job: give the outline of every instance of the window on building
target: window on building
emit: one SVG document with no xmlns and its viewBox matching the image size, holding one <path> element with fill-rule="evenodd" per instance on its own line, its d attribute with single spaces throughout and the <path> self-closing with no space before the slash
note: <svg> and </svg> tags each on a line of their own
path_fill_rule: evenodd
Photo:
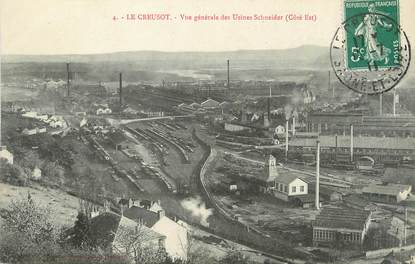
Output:
<svg viewBox="0 0 415 264">
<path fill-rule="evenodd" d="M 292 193 L 295 193 L 296 191 L 296 186 L 293 186 L 292 189 Z"/>
<path fill-rule="evenodd" d="M 304 192 L 304 186 L 300 186 L 300 192 Z"/>
<path fill-rule="evenodd" d="M 288 186 L 285 185 L 284 188 L 284 192 L 287 193 L 288 193 Z"/>
</svg>

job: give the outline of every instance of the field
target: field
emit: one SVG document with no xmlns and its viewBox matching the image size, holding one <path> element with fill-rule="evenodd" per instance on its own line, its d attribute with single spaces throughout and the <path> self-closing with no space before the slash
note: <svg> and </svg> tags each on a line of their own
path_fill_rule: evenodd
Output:
<svg viewBox="0 0 415 264">
<path fill-rule="evenodd" d="M 28 194 L 30 194 L 33 200 L 38 204 L 42 206 L 49 207 L 51 211 L 51 218 L 53 219 L 53 223 L 58 226 L 72 226 L 76 218 L 79 206 L 79 199 L 60 190 L 36 185 L 29 187 L 22 187 L 7 185 L 9 184 L 0 183 L 0 208 L 3 209 L 7 208 L 12 200 L 26 199 Z M 3 220 L 0 216 L 0 222 Z"/>
</svg>

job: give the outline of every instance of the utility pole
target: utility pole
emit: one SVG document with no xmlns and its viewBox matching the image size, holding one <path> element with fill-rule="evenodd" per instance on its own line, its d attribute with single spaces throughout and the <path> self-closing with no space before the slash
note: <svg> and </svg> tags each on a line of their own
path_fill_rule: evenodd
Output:
<svg viewBox="0 0 415 264">
<path fill-rule="evenodd" d="M 405 220 L 404 225 L 404 246 L 408 245 L 407 244 L 407 208 L 405 205 L 405 218 L 404 222 Z"/>
<path fill-rule="evenodd" d="M 319 191 L 320 173 L 320 141 L 318 138 L 316 144 L 317 144 L 316 151 L 316 177 L 315 198 L 315 202 L 316 210 L 319 210 L 320 208 L 319 195 Z"/>
</svg>

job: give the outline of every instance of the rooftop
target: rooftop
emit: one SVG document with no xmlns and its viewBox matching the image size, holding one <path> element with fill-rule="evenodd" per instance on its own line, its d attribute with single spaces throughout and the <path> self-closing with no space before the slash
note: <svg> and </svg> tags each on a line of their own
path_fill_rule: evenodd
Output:
<svg viewBox="0 0 415 264">
<path fill-rule="evenodd" d="M 367 221 L 370 216 L 370 212 L 368 211 L 349 208 L 332 208 L 325 207 L 321 211 L 314 222 L 313 227 L 331 228 L 338 229 L 342 229 L 363 230 L 365 225 Z"/>
<path fill-rule="evenodd" d="M 157 239 L 165 237 L 149 228 L 134 221 L 125 217 L 109 212 L 105 212 L 91 219 L 91 230 L 92 238 L 95 242 L 99 246 L 104 249 L 110 247 L 115 240 L 119 237 L 118 233 L 119 228 L 124 228 L 125 230 L 129 230 L 129 232 L 140 232 L 140 238 L 146 241 Z"/>
<path fill-rule="evenodd" d="M 123 133 L 119 131 L 116 131 L 114 132 L 109 135 L 109 139 L 115 144 L 120 144 L 120 143 L 125 141 L 126 139 Z"/>
<path fill-rule="evenodd" d="M 311 182 L 309 177 L 305 174 L 299 173 L 300 172 L 291 171 L 285 168 L 277 166 L 278 174 L 279 175 L 275 178 L 277 179 L 281 179 L 276 182 L 284 183 L 288 181 L 290 182 L 295 179 L 298 178 L 307 183 Z M 261 172 L 263 173 L 259 173 L 253 174 L 255 179 L 263 181 L 268 181 L 270 180 L 268 176 L 265 172 Z"/>
<path fill-rule="evenodd" d="M 388 195 L 397 195 L 401 192 L 411 190 L 411 186 L 409 185 L 397 184 L 393 184 L 377 185 L 373 184 L 363 188 L 362 191 L 364 193 L 372 193 Z"/>
<path fill-rule="evenodd" d="M 384 137 L 371 137 L 355 136 L 353 139 L 354 144 L 354 148 L 381 149 L 390 149 L 411 150 L 415 150 L 415 138 Z M 316 147 L 316 139 L 312 138 L 295 138 L 294 140 L 290 141 L 289 145 L 300 147 Z M 323 148 L 331 147 L 332 148 L 336 147 L 336 141 L 335 136 L 319 136 L 320 146 Z M 340 148 L 350 148 L 350 136 L 337 136 L 337 146 Z"/>
<path fill-rule="evenodd" d="M 136 206 L 132 206 L 132 207 L 125 210 L 124 209 L 123 215 L 126 217 L 135 221 L 140 220 L 142 220 L 144 225 L 148 227 L 152 227 L 159 219 L 159 215 L 155 212 L 142 208 Z"/>
<path fill-rule="evenodd" d="M 299 179 L 303 181 L 303 180 L 296 175 L 294 174 L 282 174 L 284 175 L 280 175 L 277 177 L 275 179 L 276 182 L 285 184 L 287 185 L 294 181 L 294 180 Z"/>
</svg>

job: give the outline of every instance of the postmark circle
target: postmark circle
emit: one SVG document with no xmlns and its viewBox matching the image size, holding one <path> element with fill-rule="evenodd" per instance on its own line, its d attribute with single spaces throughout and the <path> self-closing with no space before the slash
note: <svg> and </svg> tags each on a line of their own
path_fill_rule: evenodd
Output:
<svg viewBox="0 0 415 264">
<path fill-rule="evenodd" d="M 398 23 L 384 13 L 362 13 L 349 18 L 338 27 L 330 45 L 330 58 L 332 67 L 336 76 L 342 84 L 356 92 L 364 94 L 377 94 L 385 92 L 393 88 L 402 80 L 409 68 L 411 59 L 411 47 L 407 36 Z"/>
</svg>

